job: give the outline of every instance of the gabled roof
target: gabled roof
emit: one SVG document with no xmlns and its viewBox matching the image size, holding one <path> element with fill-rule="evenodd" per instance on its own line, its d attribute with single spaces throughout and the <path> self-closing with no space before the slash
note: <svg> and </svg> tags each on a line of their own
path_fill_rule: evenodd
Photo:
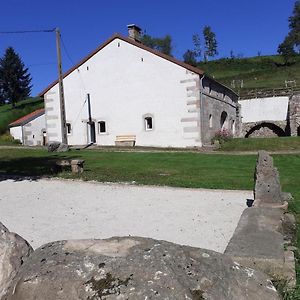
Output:
<svg viewBox="0 0 300 300">
<path fill-rule="evenodd" d="M 201 76 L 204 76 L 204 71 L 198 68 L 178 60 L 170 56 L 160 52 L 142 44 L 141 42 L 138 42 L 130 38 L 123 36 L 119 34 L 114 34 L 112 37 L 102 44 L 92 52 L 81 60 L 80 62 L 71 68 L 63 74 L 63 78 L 64 78 L 77 69 L 83 64 L 96 54 L 102 49 L 114 40 L 119 39 L 124 41 L 135 46 L 151 53 L 169 61 L 182 67 Z M 58 83 L 58 80 L 55 80 L 41 92 L 38 96 L 42 97 L 49 90 Z M 214 79 L 206 75 L 205 76 L 209 78 L 213 81 L 224 86 L 227 89 L 236 94 L 234 91 L 220 83 Z"/>
<path fill-rule="evenodd" d="M 31 113 L 20 118 L 9 124 L 9 127 L 23 126 L 24 125 L 40 116 L 44 114 L 45 113 L 45 109 L 43 108 L 41 109 L 39 109 Z"/>
<path fill-rule="evenodd" d="M 109 39 L 88 55 L 81 60 L 81 61 L 66 72 L 63 74 L 63 78 L 64 78 L 77 69 L 83 64 L 96 54 L 102 49 L 114 40 L 119 39 L 142 49 L 160 57 L 176 64 L 180 66 L 197 74 L 202 75 L 204 74 L 204 71 L 198 68 L 192 66 L 176 59 L 168 55 L 162 53 L 158 51 L 146 46 L 141 43 L 134 40 L 130 38 L 125 37 L 119 34 L 115 34 Z M 42 96 L 49 90 L 58 83 L 58 80 L 56 80 L 53 82 L 40 93 L 39 96 Z"/>
</svg>

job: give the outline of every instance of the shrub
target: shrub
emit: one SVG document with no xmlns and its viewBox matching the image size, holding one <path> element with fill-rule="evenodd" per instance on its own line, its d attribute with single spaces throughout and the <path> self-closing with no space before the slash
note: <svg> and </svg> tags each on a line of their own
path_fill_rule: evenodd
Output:
<svg viewBox="0 0 300 300">
<path fill-rule="evenodd" d="M 219 141 L 220 145 L 221 144 L 225 142 L 230 141 L 233 137 L 232 133 L 231 133 L 226 129 L 222 129 L 218 131 L 217 131 L 212 139 L 212 143 L 216 142 L 214 141 Z"/>
<path fill-rule="evenodd" d="M 20 140 L 15 140 L 7 131 L 6 133 L 1 135 L 0 138 L 0 143 L 3 144 L 21 144 Z"/>
</svg>

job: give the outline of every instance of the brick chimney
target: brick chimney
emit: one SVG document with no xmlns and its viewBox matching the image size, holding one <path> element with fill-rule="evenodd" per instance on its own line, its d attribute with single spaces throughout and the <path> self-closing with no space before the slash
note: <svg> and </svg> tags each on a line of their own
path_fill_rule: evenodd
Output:
<svg viewBox="0 0 300 300">
<path fill-rule="evenodd" d="M 136 41 L 140 42 L 141 32 L 141 28 L 134 24 L 129 24 L 131 25 L 127 25 L 128 30 L 128 34 L 129 38 L 130 38 Z"/>
</svg>

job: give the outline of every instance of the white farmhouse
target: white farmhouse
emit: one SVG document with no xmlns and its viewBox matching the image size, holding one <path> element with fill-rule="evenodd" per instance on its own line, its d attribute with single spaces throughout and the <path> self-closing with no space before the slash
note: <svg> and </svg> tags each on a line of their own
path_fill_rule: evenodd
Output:
<svg viewBox="0 0 300 300">
<path fill-rule="evenodd" d="M 218 130 L 226 128 L 235 135 L 239 135 L 239 114 L 238 95 L 228 88 L 209 77 L 201 70 L 191 66 L 143 45 L 139 40 L 140 29 L 134 25 L 129 25 L 129 38 L 116 34 L 64 74 L 64 86 L 67 136 L 69 145 L 86 145 L 92 143 L 99 145 L 112 145 L 129 142 L 141 146 L 170 147 L 200 147 L 206 144 L 210 144 L 211 139 Z M 62 141 L 61 119 L 58 81 L 54 81 L 39 95 L 44 97 L 47 133 L 48 142 Z"/>
<path fill-rule="evenodd" d="M 11 137 L 12 136 L 15 140 L 19 140 L 23 145 L 29 146 L 33 146 L 44 145 L 46 144 L 46 128 L 45 113 L 45 109 L 39 109 L 29 114 L 24 116 L 9 124 Z"/>
</svg>

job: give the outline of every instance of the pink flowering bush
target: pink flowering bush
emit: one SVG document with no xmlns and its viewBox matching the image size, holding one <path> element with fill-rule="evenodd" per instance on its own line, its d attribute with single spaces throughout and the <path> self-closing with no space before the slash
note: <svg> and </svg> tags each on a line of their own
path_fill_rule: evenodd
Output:
<svg viewBox="0 0 300 300">
<path fill-rule="evenodd" d="M 217 131 L 212 139 L 212 143 L 216 142 L 214 141 L 219 141 L 220 145 L 221 144 L 225 142 L 230 141 L 233 137 L 232 133 L 230 132 L 226 129 L 222 129 L 218 131 Z"/>
</svg>

